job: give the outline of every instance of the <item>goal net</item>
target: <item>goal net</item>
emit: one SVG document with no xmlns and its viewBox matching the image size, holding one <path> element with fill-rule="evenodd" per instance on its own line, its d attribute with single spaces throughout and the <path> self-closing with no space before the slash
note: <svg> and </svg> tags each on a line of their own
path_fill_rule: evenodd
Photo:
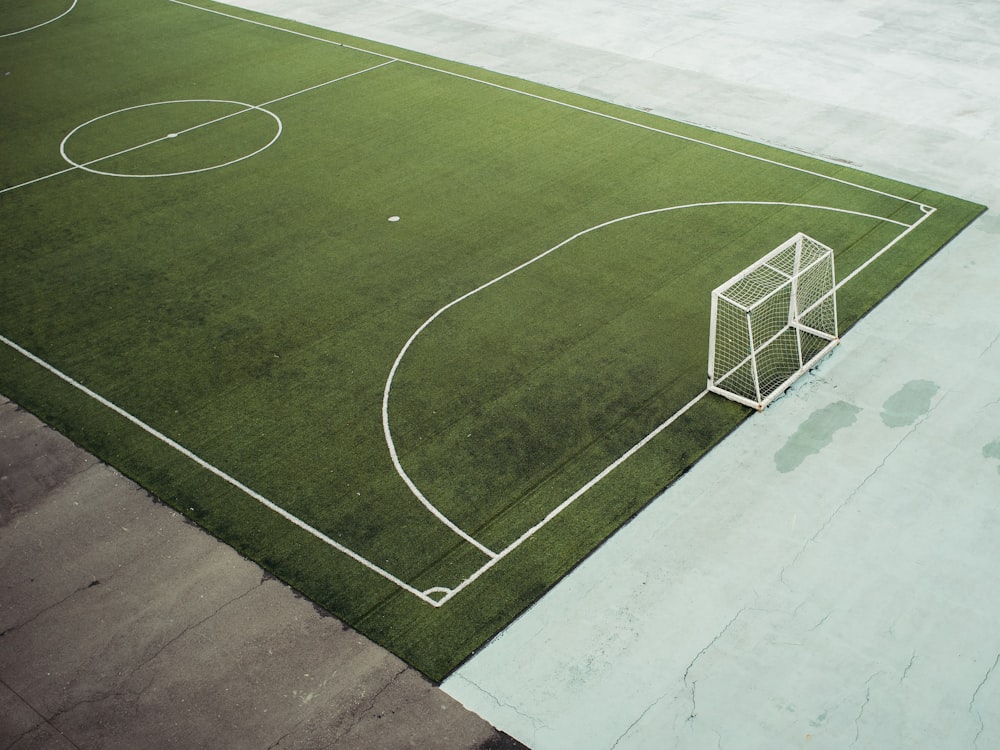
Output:
<svg viewBox="0 0 1000 750">
<path fill-rule="evenodd" d="M 802 233 L 798 233 L 762 258 L 714 290 L 712 296 L 708 389 L 761 411 L 838 343 L 836 292 L 833 250 Z"/>
</svg>

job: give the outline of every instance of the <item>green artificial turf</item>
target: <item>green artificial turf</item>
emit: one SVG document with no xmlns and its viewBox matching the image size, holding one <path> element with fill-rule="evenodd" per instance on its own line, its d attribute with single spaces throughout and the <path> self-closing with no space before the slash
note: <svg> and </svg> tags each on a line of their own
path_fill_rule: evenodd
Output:
<svg viewBox="0 0 1000 750">
<path fill-rule="evenodd" d="M 90 0 L 49 25 L 0 39 L 2 110 L 0 317 L 0 389 L 177 509 L 433 679 L 443 678 L 748 416 L 748 410 L 714 395 L 705 398 L 710 290 L 800 230 L 836 249 L 838 277 L 845 278 L 912 225 L 917 226 L 839 291 L 840 329 L 847 329 L 983 210 L 979 205 L 857 171 L 467 67 L 205 2 L 192 5 L 162 0 Z M 694 398 L 689 409 L 584 493 L 578 492 Z M 461 534 L 428 511 L 394 466 L 383 424 L 409 481 Z M 23 7 L 8 29 L 33 25 Z"/>
</svg>

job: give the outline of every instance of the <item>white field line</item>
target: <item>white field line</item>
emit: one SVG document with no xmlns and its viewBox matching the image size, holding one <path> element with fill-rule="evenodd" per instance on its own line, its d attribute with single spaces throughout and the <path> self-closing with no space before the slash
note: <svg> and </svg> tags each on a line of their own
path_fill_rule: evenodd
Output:
<svg viewBox="0 0 1000 750">
<path fill-rule="evenodd" d="M 228 100 L 201 99 L 203 100 L 176 100 L 151 103 L 124 108 L 92 119 L 76 127 L 67 134 L 60 144 L 60 153 L 63 159 L 74 167 L 99 175 L 136 178 L 150 178 L 174 176 L 198 173 L 224 167 L 251 157 L 261 152 L 275 143 L 283 132 L 283 123 L 275 114 L 259 105 L 249 105 L 243 102 Z M 132 174 L 108 172 L 91 168 L 91 165 L 154 145 L 246 113 L 251 111 L 259 111 L 271 117 L 277 124 L 276 132 L 267 144 L 251 153 L 225 163 L 197 169 L 170 173 L 148 174 Z M 187 104 L 200 102 L 232 104 L 243 108 L 234 112 L 149 141 L 84 163 L 76 162 L 66 152 L 66 144 L 78 131 L 98 121 L 122 112 L 169 104 Z"/>
<path fill-rule="evenodd" d="M 847 186 L 922 207 L 926 206 L 921 202 L 811 170 L 713 143 L 641 123 L 621 117 L 604 113 L 512 87 L 399 57 L 392 57 L 360 47 L 301 32 L 178 0 L 167 0 L 172 3 L 254 25 L 287 33 L 332 45 L 385 58 L 430 71 L 465 80 L 534 99 L 660 134 L 805 174 L 818 177 Z M 835 164 L 819 157 L 808 155 L 809 159 Z M 691 126 L 703 130 L 708 129 L 700 126 Z M 750 140 L 742 136 L 741 140 Z"/>
<path fill-rule="evenodd" d="M 11 32 L 0 34 L 0 38 L 4 38 L 13 36 L 35 30 L 41 28 L 58 20 L 72 11 L 76 7 L 78 0 L 72 0 L 71 6 L 60 14 L 44 22 L 26 28 Z"/>
<path fill-rule="evenodd" d="M 37 364 L 99 403 L 136 425 L 149 434 L 300 528 L 431 606 L 440 607 L 471 584 L 536 533 L 686 412 L 706 394 L 707 390 L 698 395 L 552 511 L 538 523 L 499 553 L 492 552 L 473 540 L 469 542 L 489 556 L 490 560 L 455 587 L 434 587 L 421 591 L 328 536 L 104 397 L 69 376 L 0 333 L 0 342 Z M 582 231 L 526 262 L 455 300 L 426 321 L 410 339 L 393 364 L 394 374 L 406 350 L 419 333 L 443 312 L 476 293 L 523 269 L 585 234 L 630 219 L 687 208 L 718 206 L 738 204 L 748 205 L 804 207 L 850 214 L 890 222 L 908 229 L 875 255 L 879 255 L 914 227 L 895 220 L 850 210 L 804 204 L 795 204 L 780 202 L 732 201 L 691 204 L 651 210 L 611 220 Z M 390 374 L 383 400 L 383 424 L 389 441 L 387 404 L 392 378 Z M 392 447 L 394 462 L 412 491 L 420 493 L 399 464 L 397 455 Z M 430 503 L 421 495 L 417 495 L 426 506 Z M 433 594 L 445 594 L 439 599 L 434 599 Z M 442 518 L 441 512 L 434 512 L 437 517 Z M 462 538 L 469 536 L 460 531 Z"/>
<path fill-rule="evenodd" d="M 442 606 L 488 571 L 521 545 L 569 506 L 611 473 L 685 413 L 710 392 L 706 389 L 700 393 L 572 495 L 551 511 L 545 518 L 522 535 L 453 589 L 440 588 L 426 590 L 425 594 L 441 593 L 445 595 L 434 601 L 434 606 Z M 930 209 L 914 224 L 910 225 L 890 219 L 849 211 L 843 212 L 879 219 L 905 227 L 904 231 L 872 256 L 861 268 L 865 267 L 892 247 L 933 213 L 934 209 Z M 837 284 L 838 289 L 845 283 L 856 275 L 860 268 Z M 538 257 L 514 270 L 518 270 L 538 259 Z M 563 243 L 563 245 L 586 232 L 582 232 Z M 693 204 L 689 207 L 716 204 Z M 612 221 L 599 226 L 605 226 L 616 222 Z M 551 250 L 537 257 L 546 256 Z M 826 209 L 836 211 L 843 211 L 840 209 Z M 815 206 L 809 208 L 824 208 Z"/>
<path fill-rule="evenodd" d="M 836 284 L 837 290 L 855 277 L 863 270 L 893 247 L 904 237 L 914 230 L 934 213 L 938 209 L 928 206 L 920 206 L 923 214 L 920 218 L 885 246 L 869 258 Z"/>
<path fill-rule="evenodd" d="M 178 0 L 168 0 L 172 3 L 200 11 L 243 22 L 253 25 L 286 33 L 308 39 L 372 55 L 393 61 L 402 61 L 397 58 L 340 42 L 275 25 L 224 12 L 216 9 L 209 8 Z"/>
<path fill-rule="evenodd" d="M 61 170 L 14 185 L 4 188 L 0 188 L 0 194 L 12 191 L 29 186 L 42 181 L 75 171 L 80 168 L 77 166 L 72 166 Z"/>
<path fill-rule="evenodd" d="M 67 154 L 65 150 L 66 143 L 77 131 L 90 124 L 109 115 L 102 115 L 77 126 L 66 135 L 60 144 L 60 156 L 72 166 L 62 170 L 15 185 L 0 189 L 1 194 L 21 188 L 79 169 L 97 174 L 112 176 L 122 176 L 106 172 L 88 169 L 93 165 L 148 147 L 252 111 L 260 111 L 273 117 L 278 122 L 278 132 L 264 148 L 273 144 L 282 133 L 283 127 L 280 119 L 265 108 L 271 105 L 375 70 L 395 62 L 391 59 L 364 69 L 343 75 L 338 77 L 268 101 L 257 105 L 251 105 L 240 102 L 217 100 L 182 100 L 189 102 L 201 101 L 236 104 L 244 108 L 236 111 L 164 136 L 106 155 L 81 163 L 74 162 Z M 178 102 L 160 102 L 138 105 L 114 112 L 109 114 L 165 103 L 182 103 Z M 128 175 L 132 177 L 161 177 L 169 175 Z M 187 174 L 207 170 L 201 169 L 172 174 Z M 213 169 L 228 165 L 229 163 L 208 168 Z M 259 153 L 263 148 L 253 154 Z"/>
<path fill-rule="evenodd" d="M 256 106 L 261 107 L 267 107 L 276 103 L 337 83 L 353 78 L 386 66 L 398 61 L 390 58 L 382 62 L 357 71 L 352 72 L 338 77 L 303 89 L 265 102 Z"/>
<path fill-rule="evenodd" d="M 435 602 L 435 606 L 441 606 L 467 587 L 535 534 L 568 507 L 640 450 L 664 430 L 671 425 L 704 397 L 709 391 L 705 389 L 633 446 L 545 516 L 542 520 L 522 534 L 521 536 L 461 583 Z"/>
<path fill-rule="evenodd" d="M 436 606 L 436 602 L 431 598 L 305 522 L 222 470 L 211 464 L 169 437 L 34 354 L 0 333 L 0 342 L 51 373 L 60 379 L 122 417 L 192 461 L 316 538 L 417 597 Z"/>
<path fill-rule="evenodd" d="M 787 205 L 829 210 L 888 221 L 908 228 L 853 273 L 839 283 L 839 288 L 928 217 L 935 209 L 917 201 L 838 178 L 668 131 L 528 92 L 427 65 L 389 56 L 346 44 L 176 0 L 168 0 L 176 4 L 259 26 L 384 58 L 386 62 L 365 70 L 372 70 L 392 62 L 401 62 L 432 71 L 482 84 L 600 117 L 824 179 L 921 207 L 925 215 L 913 225 L 865 213 L 815 205 L 757 201 L 730 201 L 679 206 L 643 212 L 609 221 L 581 232 L 447 305 L 424 323 L 405 345 L 393 367 L 383 398 L 383 423 L 392 454 L 391 436 L 388 432 L 387 404 L 392 378 L 404 353 L 415 337 L 441 313 L 461 301 L 527 266 L 584 234 L 620 221 L 649 214 L 704 205 Z M 1 341 L 164 442 L 301 528 L 432 606 L 441 606 L 509 554 L 610 473 L 701 399 L 707 391 L 701 393 L 621 457 L 552 511 L 541 521 L 499 553 L 493 553 L 470 538 L 471 543 L 492 559 L 453 589 L 434 587 L 422 592 L 320 532 L 131 415 L 0 334 Z M 71 171 L 76 167 L 1 190 L 2 193 Z M 409 486 L 412 482 L 397 463 L 397 468 Z M 445 594 L 437 601 L 429 594 Z"/>
<path fill-rule="evenodd" d="M 395 445 L 390 424 L 389 405 L 393 381 L 405 355 L 416 339 L 437 319 L 445 312 L 473 296 L 526 268 L 583 236 L 615 224 L 642 217 L 685 209 L 740 205 L 804 208 L 842 213 L 891 223 L 907 229 L 872 257 L 878 257 L 916 226 L 888 218 L 857 211 L 818 205 L 768 201 L 716 201 L 681 205 L 644 211 L 609 220 L 583 230 L 562 241 L 556 245 L 455 299 L 438 310 L 421 324 L 408 339 L 393 362 L 383 390 L 382 409 L 383 434 L 395 469 L 412 493 L 422 505 L 452 531 L 491 558 L 486 569 L 518 546 L 519 542 L 498 554 L 489 549 L 455 524 L 426 497 L 403 467 Z M 558 508 L 542 525 L 553 518 L 579 496 L 580 492 Z M 587 490 L 607 474 L 602 472 L 594 482 L 587 486 Z M 662 430 L 676 416 L 656 430 Z M 925 214 L 917 223 L 924 220 L 929 214 Z M 451 594 L 440 601 L 448 601 Z M 481 575 L 483 568 L 476 575 Z"/>
</svg>

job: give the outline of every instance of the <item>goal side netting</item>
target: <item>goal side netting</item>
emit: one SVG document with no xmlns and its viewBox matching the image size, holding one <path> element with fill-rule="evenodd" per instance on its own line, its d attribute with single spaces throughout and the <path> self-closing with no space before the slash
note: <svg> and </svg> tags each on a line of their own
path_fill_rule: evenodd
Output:
<svg viewBox="0 0 1000 750">
<path fill-rule="evenodd" d="M 802 233 L 798 233 L 762 258 L 714 290 L 712 294 L 708 390 L 760 410 L 764 408 L 832 349 L 838 342 L 836 287 L 833 250 Z"/>
</svg>

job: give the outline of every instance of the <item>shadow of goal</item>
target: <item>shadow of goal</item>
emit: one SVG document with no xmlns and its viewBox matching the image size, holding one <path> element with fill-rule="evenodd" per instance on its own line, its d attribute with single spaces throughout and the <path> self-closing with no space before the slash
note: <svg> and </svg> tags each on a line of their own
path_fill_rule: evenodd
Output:
<svg viewBox="0 0 1000 750">
<path fill-rule="evenodd" d="M 799 233 L 712 291 L 708 386 L 709 390 L 761 411 L 839 343 L 837 320 L 836 287 L 833 250 L 803 233 Z"/>
</svg>

